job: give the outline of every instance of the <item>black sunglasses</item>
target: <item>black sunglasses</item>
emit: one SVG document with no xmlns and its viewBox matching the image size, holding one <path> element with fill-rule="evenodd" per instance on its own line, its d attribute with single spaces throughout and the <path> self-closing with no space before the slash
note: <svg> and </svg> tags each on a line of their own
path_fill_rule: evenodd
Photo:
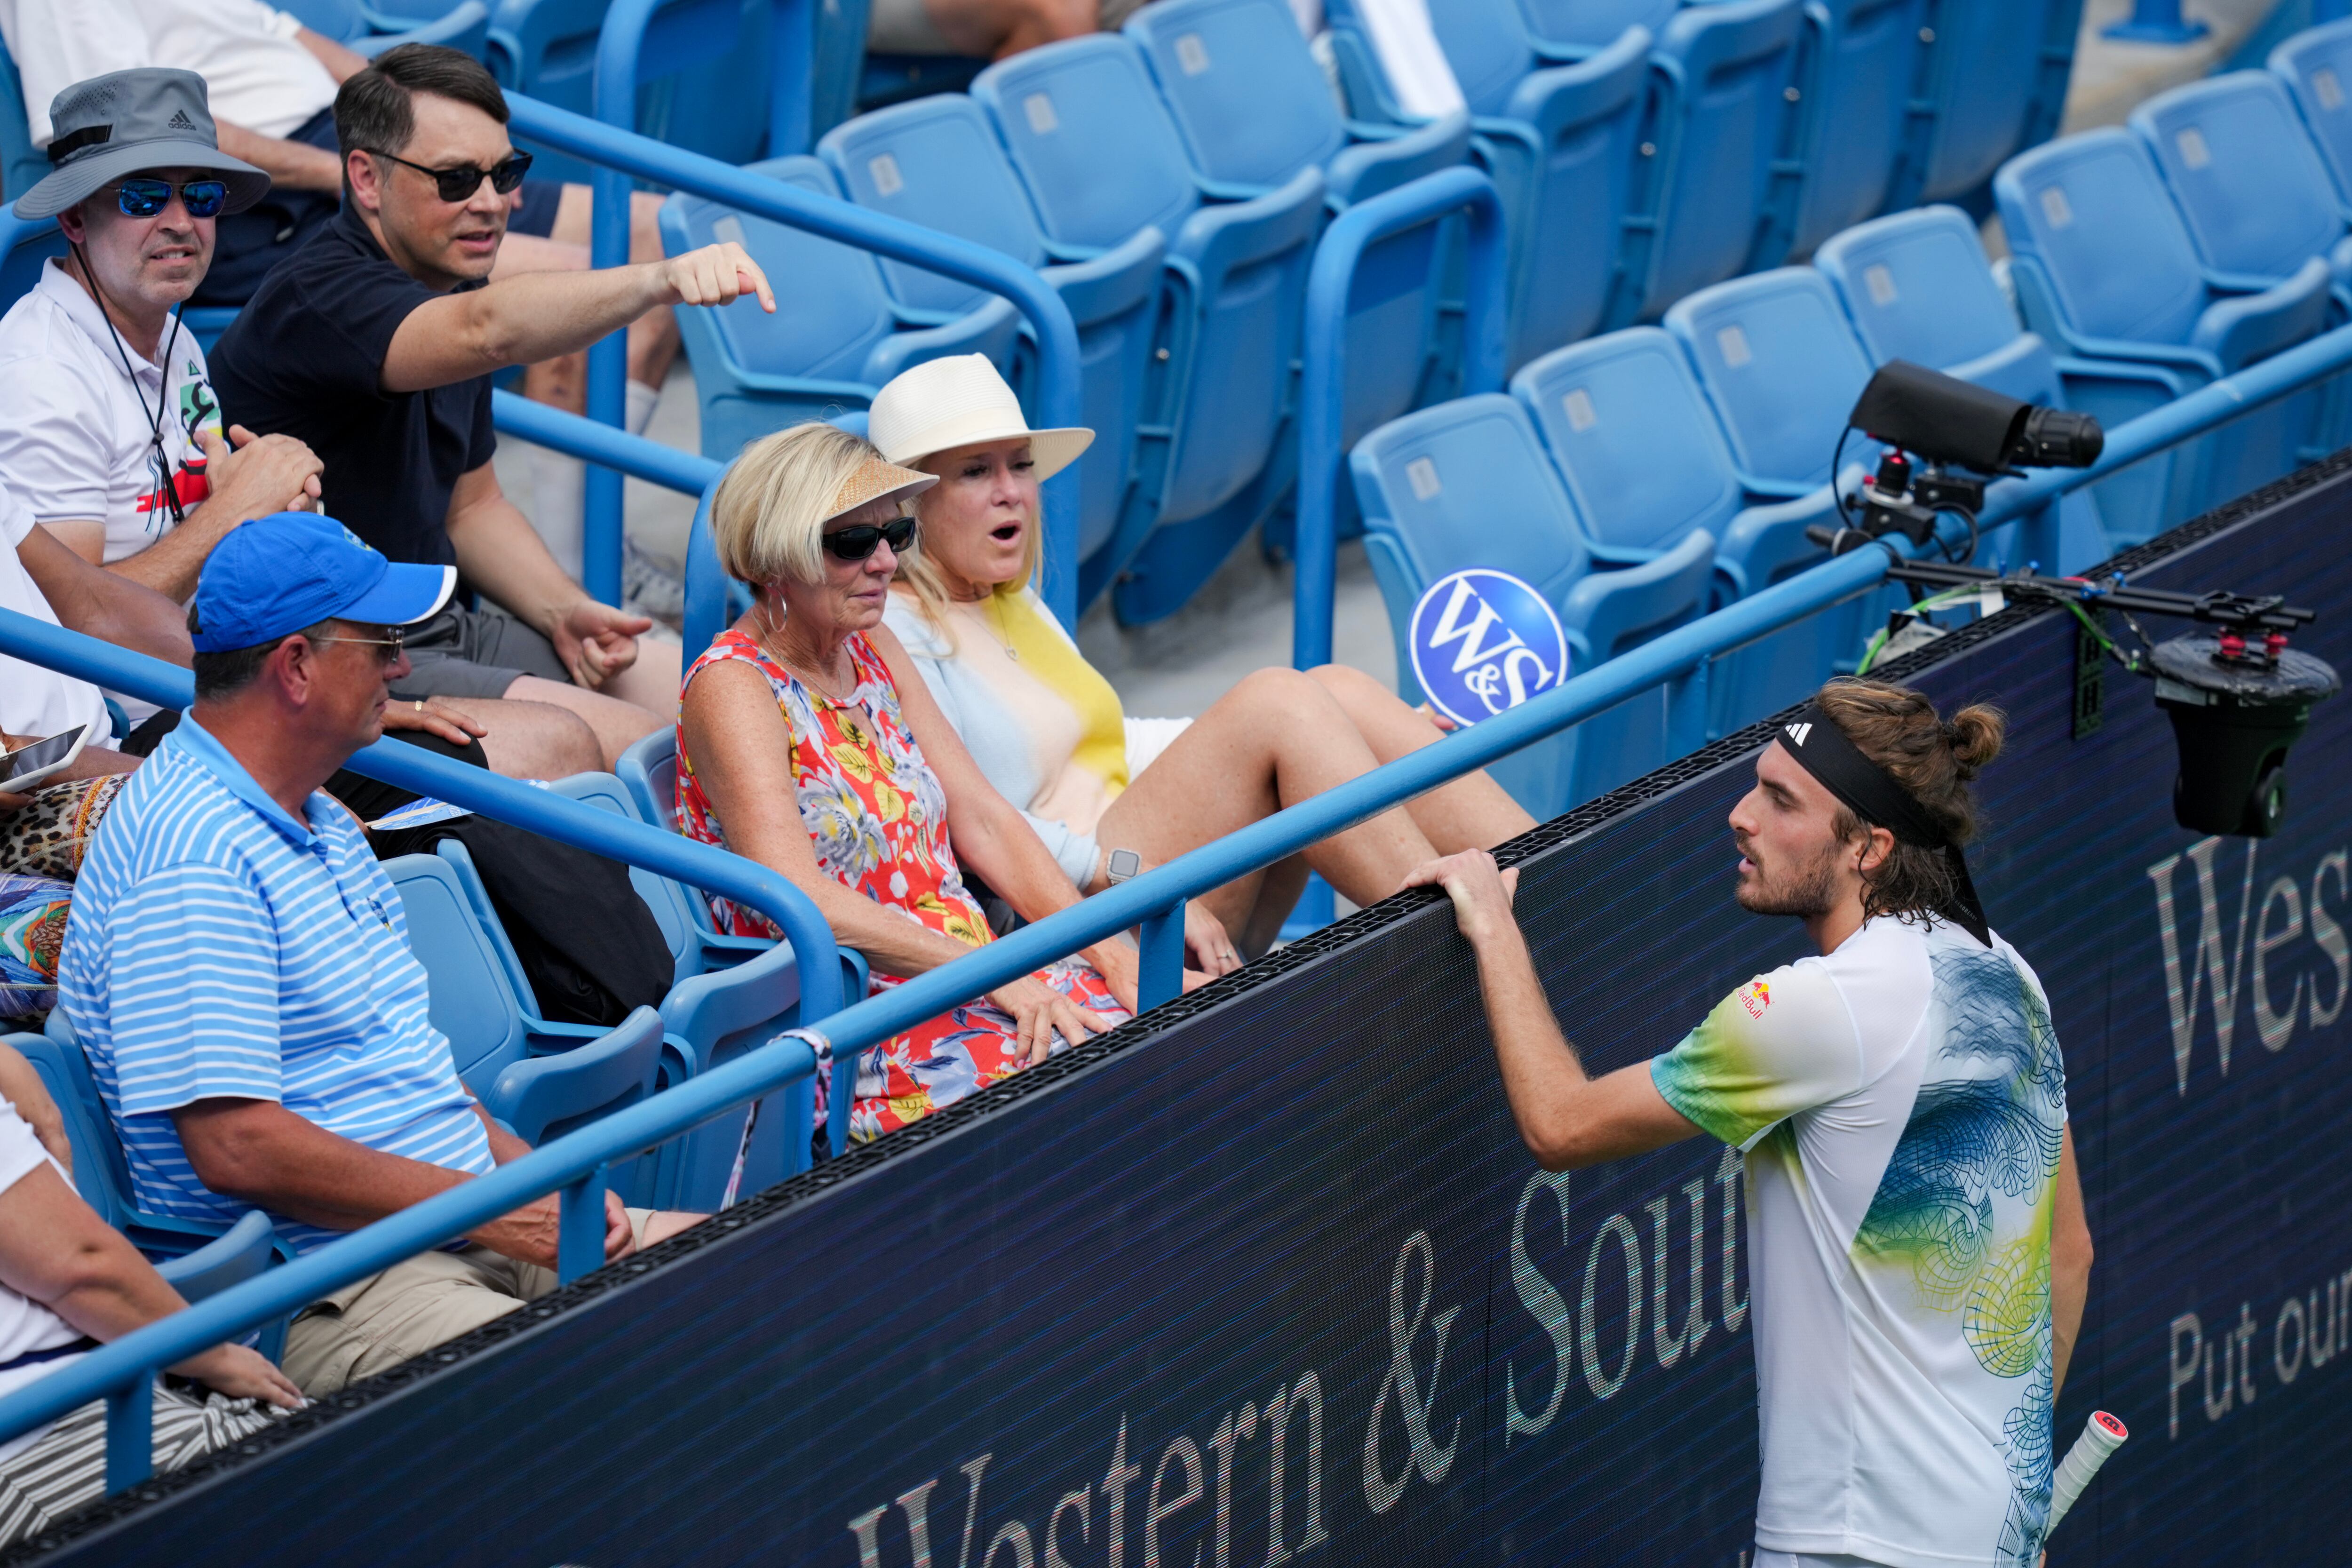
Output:
<svg viewBox="0 0 2352 1568">
<path fill-rule="evenodd" d="M 161 214 L 168 205 L 175 188 L 171 182 L 160 178 L 132 177 L 122 180 L 117 189 L 116 200 L 119 211 L 128 218 L 150 218 Z M 227 190 L 225 181 L 208 178 L 187 181 L 175 187 L 191 218 L 215 217 L 225 207 Z"/>
<path fill-rule="evenodd" d="M 533 161 L 533 153 L 515 151 L 504 161 L 486 170 L 468 164 L 436 170 L 386 153 L 364 149 L 373 155 L 430 176 L 436 182 L 437 195 L 444 203 L 461 204 L 470 199 L 487 177 L 497 194 L 509 195 L 522 184 Z"/>
<path fill-rule="evenodd" d="M 821 541 L 827 552 L 843 561 L 858 562 L 868 559 L 881 543 L 887 542 L 895 554 L 904 553 L 913 542 L 917 531 L 916 519 L 902 517 L 885 524 L 859 524 L 824 534 Z"/>
</svg>

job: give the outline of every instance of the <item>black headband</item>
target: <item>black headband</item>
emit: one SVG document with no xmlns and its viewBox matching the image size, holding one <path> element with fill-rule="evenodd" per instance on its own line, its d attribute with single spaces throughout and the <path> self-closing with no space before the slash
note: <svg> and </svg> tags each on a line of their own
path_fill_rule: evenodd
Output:
<svg viewBox="0 0 2352 1568">
<path fill-rule="evenodd" d="M 1923 806 L 1885 770 L 1861 752 L 1817 703 L 1808 703 L 1795 721 L 1783 725 L 1779 739 L 1790 756 L 1867 825 L 1885 827 L 1898 842 L 1941 851 L 1950 865 L 1955 881 L 1955 908 L 1936 910 L 1990 946 L 1990 931 L 1961 850 Z"/>
</svg>

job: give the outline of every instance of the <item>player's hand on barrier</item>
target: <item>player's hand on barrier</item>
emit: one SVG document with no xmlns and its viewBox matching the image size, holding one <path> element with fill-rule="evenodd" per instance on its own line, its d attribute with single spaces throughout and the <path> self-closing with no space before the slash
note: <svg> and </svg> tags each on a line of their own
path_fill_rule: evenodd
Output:
<svg viewBox="0 0 2352 1568">
<path fill-rule="evenodd" d="M 1079 1005 L 1034 976 L 1024 976 L 989 994 L 991 1001 L 1015 1019 L 1017 1043 L 1025 1058 L 1025 1066 L 1045 1062 L 1057 1037 L 1073 1048 L 1093 1035 L 1107 1032 L 1114 1026 L 1098 1015 Z"/>
<path fill-rule="evenodd" d="M 312 510 L 321 498 L 322 462 L 303 441 L 279 433 L 257 437 L 244 426 L 230 426 L 226 441 L 213 430 L 199 428 L 194 435 L 205 454 L 210 503 L 225 506 L 237 519 L 249 519 L 288 510 Z"/>
<path fill-rule="evenodd" d="M 1407 876 L 1402 887 L 1433 886 L 1442 887 L 1453 902 L 1459 929 L 1475 945 L 1507 932 L 1517 932 L 1511 908 L 1519 872 L 1517 868 L 1500 871 L 1492 855 L 1484 849 L 1473 849 L 1428 862 Z"/>
<path fill-rule="evenodd" d="M 575 684 L 591 690 L 599 689 L 610 679 L 634 663 L 637 656 L 636 638 L 652 628 L 652 620 L 583 598 L 556 624 L 551 638 Z"/>
<path fill-rule="evenodd" d="M 1220 921 L 1197 900 L 1186 901 L 1184 946 L 1202 984 L 1239 968 L 1244 964 L 1234 941 Z M 1186 990 L 1195 983 L 1188 973 Z"/>
<path fill-rule="evenodd" d="M 383 727 L 388 731 L 418 731 L 429 733 L 460 746 L 488 733 L 487 726 L 436 696 L 423 700 L 391 700 L 384 710 Z"/>
<path fill-rule="evenodd" d="M 169 1371 L 201 1383 L 231 1398 L 255 1398 L 287 1410 L 301 1409 L 307 1402 L 298 1387 L 276 1365 L 250 1347 L 226 1342 L 171 1367 Z"/>
<path fill-rule="evenodd" d="M 662 262 L 664 280 L 679 303 L 689 305 L 725 306 L 745 293 L 756 294 L 765 312 L 775 313 L 774 296 L 764 273 L 740 244 L 730 241 L 708 246 Z"/>
</svg>

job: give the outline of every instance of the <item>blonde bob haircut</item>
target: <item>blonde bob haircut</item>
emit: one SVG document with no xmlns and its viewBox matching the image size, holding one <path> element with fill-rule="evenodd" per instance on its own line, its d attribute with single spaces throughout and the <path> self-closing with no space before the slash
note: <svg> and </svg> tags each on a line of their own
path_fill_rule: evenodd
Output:
<svg viewBox="0 0 2352 1568">
<path fill-rule="evenodd" d="M 895 579 L 909 585 L 927 624 L 946 641 L 952 653 L 960 644 L 947 613 L 950 597 L 938 565 L 918 552 L 904 561 Z M 1010 582 L 992 586 L 994 596 L 1015 597 L 1035 579 L 1042 555 L 1042 497 L 1039 504 L 1031 506 L 1026 521 L 1024 553 L 1021 574 Z M 940 477 L 941 484 L 913 503 L 917 517 L 921 517 L 926 500 L 943 492 L 948 476 L 943 470 L 958 459 L 953 453 L 936 453 L 916 459 L 910 467 Z M 992 441 L 974 445 L 992 447 L 1003 443 Z"/>
<path fill-rule="evenodd" d="M 822 539 L 824 523 L 840 514 L 839 499 L 864 468 L 882 461 L 877 449 L 864 438 L 823 422 L 809 422 L 769 435 L 747 446 L 722 479 L 712 505 L 712 528 L 720 563 L 730 577 L 759 588 L 786 578 L 812 586 L 826 580 Z M 900 556 L 908 564 L 919 555 L 919 542 Z"/>
</svg>

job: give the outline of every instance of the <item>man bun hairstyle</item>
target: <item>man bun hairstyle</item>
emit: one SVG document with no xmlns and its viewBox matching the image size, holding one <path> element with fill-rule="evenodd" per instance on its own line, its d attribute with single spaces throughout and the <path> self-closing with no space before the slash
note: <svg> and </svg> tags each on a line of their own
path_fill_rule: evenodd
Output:
<svg viewBox="0 0 2352 1568">
<path fill-rule="evenodd" d="M 388 50 L 341 85 L 333 105 L 347 197 L 349 193 L 349 156 L 354 150 L 399 155 L 415 134 L 414 94 L 429 93 L 477 108 L 501 125 L 509 122 L 510 113 L 499 84 L 483 64 L 460 50 L 437 45 L 410 43 Z"/>
<path fill-rule="evenodd" d="M 1909 688 L 1860 679 L 1832 681 L 1814 700 L 1851 742 L 1907 793 L 1940 827 L 1955 847 L 1968 844 L 1985 822 L 1969 784 L 2000 753 L 2007 721 L 2001 710 L 1987 704 L 1969 704 L 1944 721 L 1926 696 Z M 1864 879 L 1864 918 L 1886 915 L 1917 924 L 1960 903 L 1953 860 L 1940 849 L 1896 841 L 1888 858 Z M 1861 820 L 1841 802 L 1833 826 L 1842 839 L 1853 839 L 1865 832 Z"/>
</svg>

